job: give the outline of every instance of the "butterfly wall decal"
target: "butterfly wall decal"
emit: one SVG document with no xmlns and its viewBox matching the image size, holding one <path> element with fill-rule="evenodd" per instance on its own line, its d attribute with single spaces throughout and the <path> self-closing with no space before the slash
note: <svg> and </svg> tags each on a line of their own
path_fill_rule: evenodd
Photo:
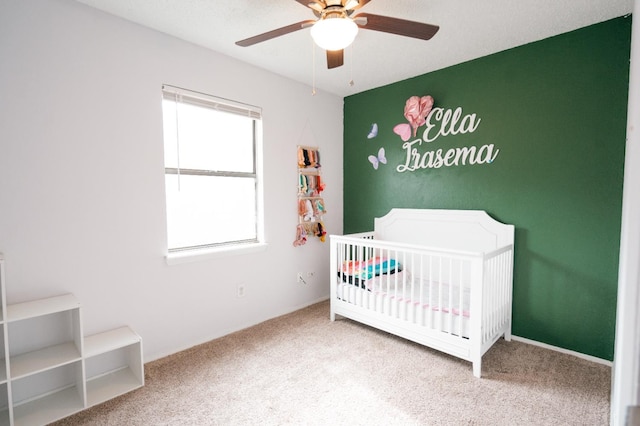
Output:
<svg viewBox="0 0 640 426">
<path fill-rule="evenodd" d="M 393 132 L 400 136 L 402 140 L 402 141 L 407 142 L 411 136 L 412 130 L 410 124 L 406 123 L 402 123 L 397 125 L 393 128 Z"/>
<path fill-rule="evenodd" d="M 378 127 L 377 123 L 372 123 L 370 131 L 367 136 L 368 139 L 372 139 L 376 137 L 378 134 Z"/>
<path fill-rule="evenodd" d="M 388 163 L 385 155 L 385 151 L 384 147 L 381 147 L 378 152 L 377 156 L 373 155 L 369 155 L 368 158 L 369 161 L 372 165 L 375 170 L 377 170 L 379 166 L 380 163 L 384 164 Z"/>
</svg>

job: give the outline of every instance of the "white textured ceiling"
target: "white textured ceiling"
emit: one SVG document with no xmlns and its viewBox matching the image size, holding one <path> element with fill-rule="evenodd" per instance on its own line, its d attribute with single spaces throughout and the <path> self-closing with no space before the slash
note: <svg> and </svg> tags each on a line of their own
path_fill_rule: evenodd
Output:
<svg viewBox="0 0 640 426">
<path fill-rule="evenodd" d="M 326 70 L 324 51 L 313 47 L 308 28 L 248 47 L 237 47 L 236 41 L 307 19 L 315 19 L 312 11 L 293 0 L 76 0 L 85 4 L 293 79 L 325 91 L 344 96 L 374 88 L 603 21 L 631 13 L 634 0 L 372 0 L 359 11 L 439 25 L 441 30 L 430 40 L 425 41 L 374 31 L 360 30 L 353 47 L 345 50 L 345 66 Z"/>
</svg>

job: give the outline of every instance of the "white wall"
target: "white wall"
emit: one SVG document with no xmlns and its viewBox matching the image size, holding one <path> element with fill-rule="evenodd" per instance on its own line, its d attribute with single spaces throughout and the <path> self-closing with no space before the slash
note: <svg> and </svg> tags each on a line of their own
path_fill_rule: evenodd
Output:
<svg viewBox="0 0 640 426">
<path fill-rule="evenodd" d="M 330 233 L 342 233 L 342 98 L 321 93 L 311 97 L 311 88 L 216 53 L 114 17 L 69 0 L 0 1 L 0 252 L 5 253 L 8 302 L 12 303 L 70 292 L 75 294 L 82 304 L 85 335 L 126 324 L 142 335 L 148 361 L 328 298 L 328 244 L 313 239 L 299 249 L 292 246 L 297 220 L 296 197 L 296 144 L 319 145 L 323 161 L 323 175 L 327 188 L 324 194 L 328 213 L 325 224 Z M 163 82 L 262 107 L 264 119 L 265 218 L 268 249 L 263 252 L 170 266 L 165 263 L 166 242 L 161 100 L 161 86 Z M 308 287 L 295 283 L 297 271 L 316 272 Z M 236 285 L 246 285 L 246 297 L 236 298 Z"/>
<path fill-rule="evenodd" d="M 640 183 L 640 76 L 640 22 L 634 18 L 632 25 L 629 100 L 627 122 L 627 139 L 625 155 L 625 167 L 618 289 L 616 335 L 613 373 L 612 377 L 611 424 L 616 425 L 626 424 L 628 406 L 640 405 L 640 231 L 640 199 L 637 194 Z M 634 1 L 634 17 L 640 17 L 640 2 Z"/>
</svg>

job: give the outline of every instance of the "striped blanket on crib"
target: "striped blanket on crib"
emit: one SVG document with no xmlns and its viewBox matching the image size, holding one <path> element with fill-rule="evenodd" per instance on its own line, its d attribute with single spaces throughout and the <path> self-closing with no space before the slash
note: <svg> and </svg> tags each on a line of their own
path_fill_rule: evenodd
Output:
<svg viewBox="0 0 640 426">
<path fill-rule="evenodd" d="M 341 269 L 337 274 L 342 278 L 343 282 L 347 282 L 361 287 L 366 289 L 365 281 L 377 276 L 389 274 L 393 274 L 402 270 L 401 264 L 394 259 L 389 259 L 382 257 L 374 257 L 363 261 L 348 260 L 343 262 Z"/>
</svg>

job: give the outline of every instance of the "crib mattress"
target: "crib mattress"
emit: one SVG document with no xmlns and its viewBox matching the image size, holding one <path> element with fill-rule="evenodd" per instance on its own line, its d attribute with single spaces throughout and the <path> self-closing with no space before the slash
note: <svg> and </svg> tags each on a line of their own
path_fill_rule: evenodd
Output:
<svg viewBox="0 0 640 426">
<path fill-rule="evenodd" d="M 461 299 L 460 294 L 460 286 L 414 278 L 409 271 L 403 271 L 393 274 L 384 274 L 365 280 L 356 280 L 354 276 L 342 275 L 342 280 L 336 283 L 337 287 L 337 298 L 346 302 L 393 317 L 452 334 L 468 337 L 470 291 L 469 287 L 463 287 Z"/>
</svg>

